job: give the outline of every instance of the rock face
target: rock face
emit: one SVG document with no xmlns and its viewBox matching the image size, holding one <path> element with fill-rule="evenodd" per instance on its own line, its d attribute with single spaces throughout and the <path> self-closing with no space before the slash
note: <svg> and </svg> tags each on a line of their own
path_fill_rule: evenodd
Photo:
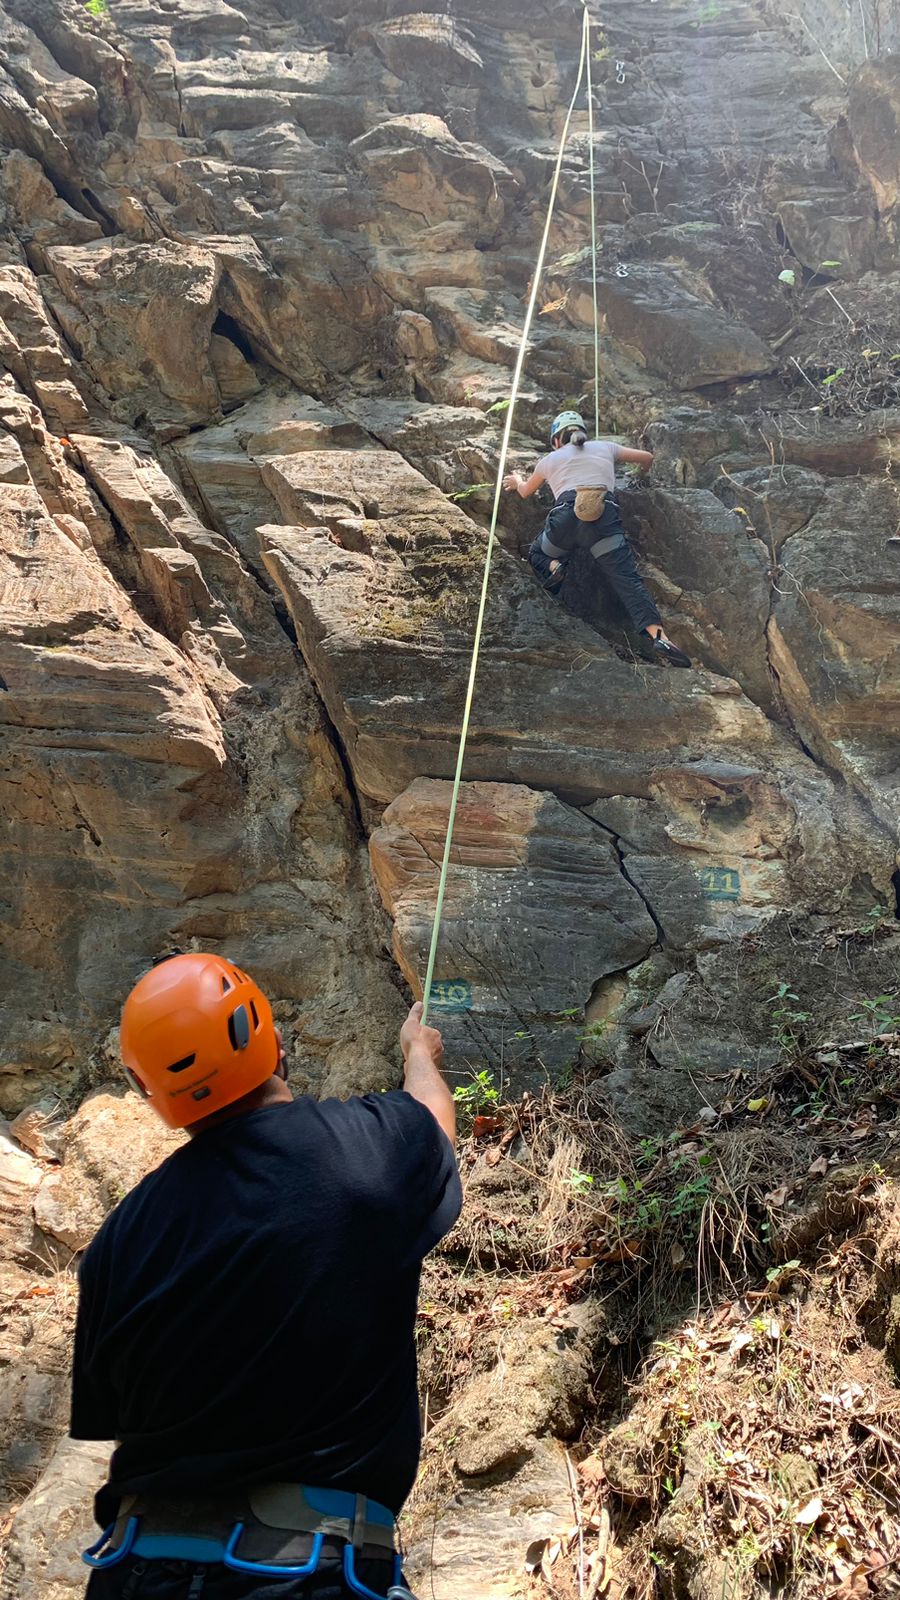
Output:
<svg viewBox="0 0 900 1600">
<path fill-rule="evenodd" d="M 19 1509 L 9 1544 L 6 1580 L 10 1594 L 40 1593 L 42 1600 L 67 1600 L 83 1586 L 81 1554 L 91 1524 L 93 1496 L 109 1462 L 110 1446 L 102 1443 L 79 1443 L 67 1438 L 60 1441 L 40 1481 Z"/>
<path fill-rule="evenodd" d="M 133 981 L 158 955 L 203 946 L 227 949 L 271 991 L 299 1085 L 341 1093 L 395 1080 L 397 1024 L 423 980 L 505 405 L 576 53 L 577 18 L 564 0 L 408 10 L 395 0 L 342 5 L 119 4 L 89 9 L 73 0 L 0 0 L 0 951 L 0 1109 L 12 1116 L 45 1095 L 77 1096 L 112 1073 L 118 1007 Z M 598 1112 L 654 1128 L 692 1118 L 721 1077 L 765 1061 L 772 1040 L 767 985 L 790 979 L 795 924 L 812 937 L 890 921 L 896 912 L 900 379 L 897 21 L 878 0 L 801 0 L 793 7 L 612 2 L 595 42 L 602 427 L 655 450 L 653 478 L 620 486 L 623 515 L 670 634 L 695 657 L 694 671 L 668 674 L 645 661 L 585 555 L 572 561 L 561 603 L 543 593 L 522 558 L 541 511 L 503 500 L 434 996 L 455 1069 L 510 1074 L 513 1089 L 568 1068 L 591 1029 Z M 562 168 L 559 205 L 512 438 L 513 465 L 531 464 L 562 405 L 594 409 L 587 116 L 578 109 Z M 118 1174 L 85 1155 L 77 1118 L 56 1150 L 6 1169 L 16 1250 L 67 1260 L 152 1151 Z M 38 1363 L 52 1392 L 38 1445 L 9 1468 L 27 1487 L 48 1450 L 63 1386 L 64 1319 Z M 15 1585 L 61 1596 L 75 1583 L 65 1562 L 33 1579 L 37 1499 L 22 1514 Z M 26 1301 L 17 1300 L 13 1367 L 24 1372 Z M 837 979 L 811 1002 L 837 1018 L 843 992 Z"/>
<path fill-rule="evenodd" d="M 61 1167 L 46 1174 L 34 1198 L 34 1220 L 43 1233 L 75 1253 L 84 1250 L 110 1209 L 152 1169 L 160 1164 L 184 1139 L 163 1128 L 150 1109 L 116 1085 L 111 1092 L 99 1091 L 89 1096 L 61 1131 Z"/>
<path fill-rule="evenodd" d="M 452 888 L 445 905 L 435 1009 L 452 1055 L 466 1056 L 474 1041 L 521 1076 L 519 1063 L 536 1065 L 539 1073 L 564 1067 L 577 1051 L 578 1026 L 573 1022 L 584 993 L 602 976 L 640 962 L 656 942 L 657 929 L 638 892 L 623 874 L 613 835 L 555 797 L 513 784 L 466 784 L 456 819 Z M 426 963 L 449 807 L 450 784 L 418 779 L 387 810 L 370 843 L 373 870 L 383 901 L 394 922 L 394 948 L 397 962 L 414 988 Z M 553 962 L 546 960 L 548 943 L 556 952 Z"/>
</svg>

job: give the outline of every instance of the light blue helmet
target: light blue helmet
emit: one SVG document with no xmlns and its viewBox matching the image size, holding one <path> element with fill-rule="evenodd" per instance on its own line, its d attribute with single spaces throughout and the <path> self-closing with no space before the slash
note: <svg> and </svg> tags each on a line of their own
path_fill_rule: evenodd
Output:
<svg viewBox="0 0 900 1600">
<path fill-rule="evenodd" d="M 577 411 L 569 410 L 561 413 L 554 419 L 550 432 L 550 440 L 551 446 L 559 434 L 570 428 L 578 428 L 586 430 L 586 425 L 581 415 Z"/>
</svg>

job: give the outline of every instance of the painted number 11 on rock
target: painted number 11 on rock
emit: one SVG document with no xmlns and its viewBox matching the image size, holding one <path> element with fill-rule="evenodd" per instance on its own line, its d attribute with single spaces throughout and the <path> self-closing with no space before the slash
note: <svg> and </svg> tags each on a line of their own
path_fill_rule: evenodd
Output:
<svg viewBox="0 0 900 1600">
<path fill-rule="evenodd" d="M 720 900 L 739 900 L 741 888 L 739 873 L 736 869 L 710 866 L 699 869 L 698 875 L 702 887 L 708 898 Z"/>
</svg>

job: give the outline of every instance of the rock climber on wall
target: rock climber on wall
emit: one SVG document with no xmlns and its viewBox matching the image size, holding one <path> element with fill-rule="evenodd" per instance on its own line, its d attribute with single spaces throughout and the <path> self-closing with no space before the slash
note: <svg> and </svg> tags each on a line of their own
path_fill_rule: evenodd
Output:
<svg viewBox="0 0 900 1600">
<path fill-rule="evenodd" d="M 504 478 L 503 487 L 527 499 L 547 483 L 557 499 L 529 553 L 529 560 L 549 591 L 557 593 L 564 580 L 568 561 L 575 548 L 586 547 L 597 562 L 602 578 L 624 607 L 636 632 L 647 634 L 654 658 L 675 667 L 690 667 L 691 659 L 667 638 L 656 607 L 638 571 L 632 551 L 623 529 L 614 493 L 616 461 L 631 462 L 648 469 L 654 459 L 651 452 L 622 447 L 613 440 L 587 440 L 586 425 L 578 412 L 565 410 L 553 422 L 550 436 L 551 452 L 541 458 L 527 480 L 515 472 Z"/>
<path fill-rule="evenodd" d="M 405 1088 L 347 1100 L 292 1098 L 270 1005 L 251 977 L 217 954 L 189 954 L 159 963 L 139 981 L 124 1005 L 120 1045 L 128 1079 L 171 1128 L 184 1128 L 190 1137 L 112 1211 L 81 1261 L 73 1378 L 72 1433 L 75 1438 L 118 1440 L 96 1508 L 104 1534 L 84 1557 L 92 1567 L 88 1600 L 280 1600 L 409 1599 L 396 1552 L 395 1518 L 416 1477 L 420 1440 L 414 1329 L 421 1262 L 460 1213 L 461 1193 L 454 1153 L 455 1107 L 441 1073 L 442 1041 L 414 1006 L 400 1034 Z"/>
</svg>

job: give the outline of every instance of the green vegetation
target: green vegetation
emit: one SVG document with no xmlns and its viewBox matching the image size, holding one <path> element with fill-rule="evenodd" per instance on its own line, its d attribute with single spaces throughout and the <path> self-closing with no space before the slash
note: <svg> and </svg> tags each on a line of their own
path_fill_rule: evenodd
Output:
<svg viewBox="0 0 900 1600">
<path fill-rule="evenodd" d="M 569 1177 L 569 1185 L 573 1192 L 577 1194 L 582 1194 L 587 1192 L 594 1184 L 594 1177 L 590 1174 L 582 1172 L 576 1168 L 572 1168 Z"/>
<path fill-rule="evenodd" d="M 812 1019 L 812 1013 L 798 1009 L 800 997 L 787 983 L 781 982 L 766 1002 L 771 1012 L 771 1027 L 774 1040 L 787 1054 L 792 1055 L 798 1052 L 805 1035 L 805 1027 Z"/>
<path fill-rule="evenodd" d="M 499 1093 L 492 1074 L 486 1070 L 473 1072 L 470 1083 L 458 1085 L 453 1092 L 453 1098 L 462 1122 L 470 1126 L 476 1116 L 488 1113 L 498 1106 L 499 1100 Z"/>
<path fill-rule="evenodd" d="M 860 927 L 859 932 L 865 935 L 871 935 L 879 931 L 883 926 L 895 920 L 887 907 L 879 903 L 872 907 L 867 914 L 866 920 Z"/>
<path fill-rule="evenodd" d="M 869 1025 L 875 1034 L 896 1033 L 900 1028 L 900 1002 L 896 994 L 884 994 L 874 998 L 868 998 L 860 1000 L 860 1009 L 851 1015 L 850 1021 Z"/>
<path fill-rule="evenodd" d="M 491 490 L 493 486 L 490 482 L 480 482 L 454 493 L 449 496 L 450 502 L 460 504 L 485 491 Z"/>
</svg>

